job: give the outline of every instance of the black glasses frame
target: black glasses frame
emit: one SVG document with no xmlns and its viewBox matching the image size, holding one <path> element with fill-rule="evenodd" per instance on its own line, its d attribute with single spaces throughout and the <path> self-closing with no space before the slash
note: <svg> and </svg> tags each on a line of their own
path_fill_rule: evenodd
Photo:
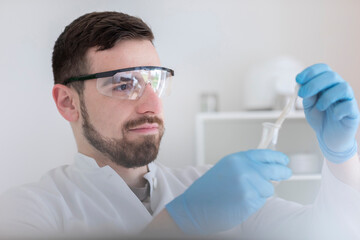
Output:
<svg viewBox="0 0 360 240">
<path fill-rule="evenodd" d="M 64 81 L 63 85 L 66 85 L 70 83 L 78 81 L 82 81 L 99 78 L 110 77 L 111 77 L 117 73 L 122 72 L 132 71 L 137 70 L 161 70 L 169 72 L 172 75 L 170 76 L 174 76 L 174 71 L 171 69 L 163 67 L 153 66 L 137 66 L 139 67 L 134 67 L 121 69 L 103 72 L 92 74 L 79 76 L 77 77 L 73 77 L 69 78 Z"/>
</svg>

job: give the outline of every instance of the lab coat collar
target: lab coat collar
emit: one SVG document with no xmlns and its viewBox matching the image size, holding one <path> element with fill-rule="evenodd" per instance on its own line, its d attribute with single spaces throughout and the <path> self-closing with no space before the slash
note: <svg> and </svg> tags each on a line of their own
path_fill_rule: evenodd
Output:
<svg viewBox="0 0 360 240">
<path fill-rule="evenodd" d="M 117 174 L 114 169 L 107 165 L 103 167 L 101 167 L 97 164 L 96 160 L 90 157 L 78 152 L 75 156 L 74 163 L 75 166 L 80 168 L 83 170 L 98 170 L 100 169 L 106 171 L 112 171 L 116 174 Z M 150 175 L 147 177 L 150 177 L 155 176 L 156 172 L 156 164 L 153 162 L 152 162 L 148 164 L 148 173 L 146 173 L 143 177 L 147 179 L 148 178 L 144 176 Z"/>
<path fill-rule="evenodd" d="M 98 165 L 96 161 L 92 158 L 81 153 L 76 153 L 74 161 L 74 164 L 78 167 L 82 169 L 87 170 L 101 169 Z M 107 166 L 102 167 L 105 168 L 109 166 Z"/>
<path fill-rule="evenodd" d="M 122 186 L 123 192 L 123 197 L 137 206 L 136 209 L 142 209 L 142 214 L 144 221 L 151 222 L 152 217 L 145 207 L 132 191 L 121 177 L 121 176 L 116 173 L 116 171 L 109 166 L 99 167 L 95 159 L 80 153 L 76 153 L 74 161 L 74 167 L 78 169 L 83 172 L 87 172 L 87 174 L 95 174 L 95 175 L 99 174 L 103 176 L 107 179 L 114 179 L 113 181 L 107 180 L 109 184 L 119 187 Z M 157 167 L 155 163 L 149 163 L 148 166 L 148 172 L 144 176 L 145 179 L 148 180 L 150 187 L 150 197 L 152 196 L 152 192 L 156 187 L 156 180 L 154 185 L 154 179 L 156 179 L 155 174 L 156 174 Z"/>
<path fill-rule="evenodd" d="M 93 172 L 100 171 L 105 173 L 109 176 L 114 175 L 118 175 L 114 169 L 107 165 L 103 167 L 100 167 L 94 159 L 81 153 L 77 153 L 75 156 L 74 164 L 75 166 L 83 171 L 89 171 Z M 149 182 L 150 186 L 150 196 L 151 196 L 153 192 L 157 187 L 157 180 L 156 176 L 157 168 L 156 163 L 152 162 L 148 164 L 148 171 L 143 177 Z"/>
</svg>

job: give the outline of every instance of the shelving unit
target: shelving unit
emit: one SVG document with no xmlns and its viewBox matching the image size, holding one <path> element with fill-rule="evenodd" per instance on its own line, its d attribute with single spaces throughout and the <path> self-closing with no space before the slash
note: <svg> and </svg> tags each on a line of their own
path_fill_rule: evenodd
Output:
<svg viewBox="0 0 360 240">
<path fill-rule="evenodd" d="M 196 118 L 196 165 L 210 164 L 214 164 L 223 157 L 232 153 L 256 148 L 260 140 L 262 131 L 262 122 L 275 122 L 281 112 L 279 111 L 245 111 L 241 112 L 227 112 L 199 113 Z M 302 111 L 293 111 L 288 117 L 283 124 L 280 130 L 278 139 L 277 150 L 282 151 L 290 157 L 295 154 L 315 154 L 319 167 L 318 171 L 309 172 L 308 174 L 295 174 L 288 180 L 279 184 L 275 189 L 277 194 L 283 198 L 305 204 L 312 202 L 320 185 L 320 181 L 321 177 L 320 172 L 321 164 L 323 159 L 317 143 L 316 135 L 308 124 Z"/>
<path fill-rule="evenodd" d="M 321 174 L 320 173 L 316 174 L 296 174 L 286 181 L 299 181 L 316 180 L 320 180 L 321 178 Z"/>
</svg>

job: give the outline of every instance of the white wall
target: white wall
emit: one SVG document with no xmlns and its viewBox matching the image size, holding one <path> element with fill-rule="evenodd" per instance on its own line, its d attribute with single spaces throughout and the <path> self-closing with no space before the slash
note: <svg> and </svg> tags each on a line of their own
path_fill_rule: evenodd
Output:
<svg viewBox="0 0 360 240">
<path fill-rule="evenodd" d="M 196 1 L 174 0 L 170 1 L 162 0 L 130 0 L 126 1 L 116 0 L 101 1 L 81 0 L 28 1 L 2 0 L 0 4 L 0 65 L 2 90 L 0 96 L 0 108 L 2 112 L 0 120 L 0 162 L 0 192 L 9 187 L 36 180 L 46 171 L 59 165 L 71 163 L 73 155 L 76 150 L 71 130 L 68 124 L 57 112 L 51 96 L 52 82 L 51 55 L 54 42 L 65 26 L 78 16 L 91 11 L 117 10 L 141 17 L 152 27 L 156 38 L 155 43 L 162 59 L 163 65 L 175 69 L 176 77 L 171 97 L 164 103 L 167 130 L 162 144 L 159 160 L 171 166 L 180 166 L 194 163 L 195 154 L 194 137 L 195 115 L 199 108 L 199 94 L 204 91 L 218 91 L 220 99 L 220 111 L 234 111 L 243 109 L 243 77 L 248 69 L 258 63 L 280 55 L 291 55 L 307 65 L 319 62 L 326 62 L 352 84 L 358 97 L 360 96 L 359 70 L 360 62 L 360 1 L 354 0 L 280 0 Z"/>
</svg>

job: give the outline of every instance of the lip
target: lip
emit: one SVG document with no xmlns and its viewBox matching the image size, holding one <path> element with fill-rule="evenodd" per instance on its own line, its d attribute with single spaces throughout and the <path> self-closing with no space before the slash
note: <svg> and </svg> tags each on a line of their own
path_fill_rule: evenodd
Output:
<svg viewBox="0 0 360 240">
<path fill-rule="evenodd" d="M 148 134 L 157 133 L 159 129 L 159 128 L 158 124 L 154 123 L 152 124 L 146 123 L 148 124 L 143 124 L 130 129 L 128 131 L 133 133 L 137 133 Z"/>
</svg>

